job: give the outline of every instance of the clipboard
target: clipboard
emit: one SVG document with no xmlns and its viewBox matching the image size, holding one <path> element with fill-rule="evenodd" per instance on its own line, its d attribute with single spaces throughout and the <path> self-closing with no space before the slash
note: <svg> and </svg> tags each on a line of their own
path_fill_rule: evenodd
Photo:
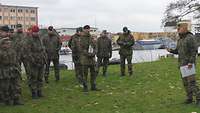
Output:
<svg viewBox="0 0 200 113">
<path fill-rule="evenodd" d="M 181 66 L 180 69 L 182 75 L 182 79 L 183 78 L 196 74 L 195 66 L 196 65 L 192 64 L 192 68 L 190 69 L 189 70 L 188 65 L 184 66 Z"/>
</svg>

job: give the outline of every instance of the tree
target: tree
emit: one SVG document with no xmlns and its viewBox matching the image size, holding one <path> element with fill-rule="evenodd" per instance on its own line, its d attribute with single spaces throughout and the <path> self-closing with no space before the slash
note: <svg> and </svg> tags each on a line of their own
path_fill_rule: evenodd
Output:
<svg viewBox="0 0 200 113">
<path fill-rule="evenodd" d="M 179 1 L 172 2 L 167 6 L 165 11 L 164 14 L 164 18 L 162 20 L 162 24 L 164 27 L 166 23 L 169 22 L 177 22 L 179 21 L 184 17 L 190 14 L 193 16 L 193 19 L 200 20 L 200 0 L 177 0 Z"/>
</svg>

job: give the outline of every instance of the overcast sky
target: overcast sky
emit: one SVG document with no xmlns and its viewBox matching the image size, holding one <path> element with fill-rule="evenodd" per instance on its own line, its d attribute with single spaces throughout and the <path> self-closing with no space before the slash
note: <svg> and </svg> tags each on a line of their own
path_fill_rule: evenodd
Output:
<svg viewBox="0 0 200 113">
<path fill-rule="evenodd" d="M 34 6 L 39 7 L 39 24 L 47 26 L 49 25 L 53 25 L 57 27 L 78 27 L 87 24 L 98 27 L 101 30 L 106 29 L 109 31 L 116 32 L 121 31 L 122 27 L 125 26 L 129 27 L 131 31 L 149 32 L 162 31 L 161 27 L 161 20 L 163 16 L 163 13 L 165 9 L 167 4 L 173 0 L 0 0 L 1 4 L 11 5 Z"/>
</svg>

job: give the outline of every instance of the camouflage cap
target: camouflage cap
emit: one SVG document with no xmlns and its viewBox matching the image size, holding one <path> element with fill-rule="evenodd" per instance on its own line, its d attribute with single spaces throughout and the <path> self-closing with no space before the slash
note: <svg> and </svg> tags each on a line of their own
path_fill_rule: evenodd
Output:
<svg viewBox="0 0 200 113">
<path fill-rule="evenodd" d="M 17 23 L 16 28 L 22 28 L 22 24 L 18 24 Z"/>
<path fill-rule="evenodd" d="M 86 25 L 82 28 L 85 29 L 90 29 L 90 26 L 88 25 Z"/>
<path fill-rule="evenodd" d="M 54 27 L 53 29 L 53 26 L 49 26 L 48 29 L 49 31 L 53 31 Z"/>
<path fill-rule="evenodd" d="M 188 31 L 191 31 L 191 23 L 190 22 L 185 20 L 184 22 L 184 20 L 177 23 L 177 28 L 180 27 L 186 27 Z"/>
<path fill-rule="evenodd" d="M 1 27 L 0 26 L 0 30 L 5 32 L 9 32 L 10 30 L 10 28 L 6 25 Z"/>
<path fill-rule="evenodd" d="M 129 29 L 127 27 L 123 27 L 123 31 L 127 31 Z"/>
<path fill-rule="evenodd" d="M 107 33 L 107 30 L 103 30 L 102 33 Z"/>
<path fill-rule="evenodd" d="M 13 30 L 12 28 L 8 31 L 13 32 L 14 32 L 14 28 Z"/>
</svg>

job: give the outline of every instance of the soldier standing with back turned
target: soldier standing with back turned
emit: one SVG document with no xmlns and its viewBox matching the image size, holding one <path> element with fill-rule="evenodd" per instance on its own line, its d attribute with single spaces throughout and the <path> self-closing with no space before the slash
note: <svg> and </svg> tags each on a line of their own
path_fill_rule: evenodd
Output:
<svg viewBox="0 0 200 113">
<path fill-rule="evenodd" d="M 72 59 L 74 63 L 75 67 L 75 71 L 76 79 L 77 79 L 79 83 L 83 83 L 81 81 L 82 67 L 81 69 L 80 58 L 80 52 L 78 48 L 78 47 L 80 44 L 81 33 L 83 32 L 83 28 L 81 27 L 80 27 L 76 29 L 76 33 L 72 36 L 68 43 L 69 48 L 72 50 Z"/>
<path fill-rule="evenodd" d="M 134 44 L 135 43 L 134 38 L 130 33 L 130 32 L 127 27 L 124 27 L 123 30 L 123 34 L 120 35 L 117 41 L 117 42 L 120 47 L 119 54 L 120 54 L 121 68 L 121 76 L 125 76 L 125 61 L 127 58 L 128 66 L 128 70 L 130 77 L 133 73 L 132 66 L 132 57 L 133 51 L 132 47 Z"/>
<path fill-rule="evenodd" d="M 43 43 L 45 47 L 45 50 L 47 54 L 47 66 L 45 72 L 45 79 L 46 83 L 50 82 L 48 80 L 49 74 L 50 62 L 53 61 L 54 68 L 56 81 L 59 81 L 60 80 L 60 76 L 59 61 L 59 50 L 61 49 L 61 45 L 62 45 L 60 40 L 56 33 L 55 32 L 53 26 L 49 26 L 48 29 L 48 33 L 43 39 Z"/>
<path fill-rule="evenodd" d="M 104 30 L 101 35 L 97 40 L 97 62 L 98 74 L 99 72 L 100 67 L 102 64 L 103 68 L 103 76 L 106 76 L 108 63 L 109 63 L 109 58 L 113 57 L 112 56 L 112 41 L 108 38 L 107 34 L 108 35 L 107 31 L 105 30 Z"/>
</svg>

